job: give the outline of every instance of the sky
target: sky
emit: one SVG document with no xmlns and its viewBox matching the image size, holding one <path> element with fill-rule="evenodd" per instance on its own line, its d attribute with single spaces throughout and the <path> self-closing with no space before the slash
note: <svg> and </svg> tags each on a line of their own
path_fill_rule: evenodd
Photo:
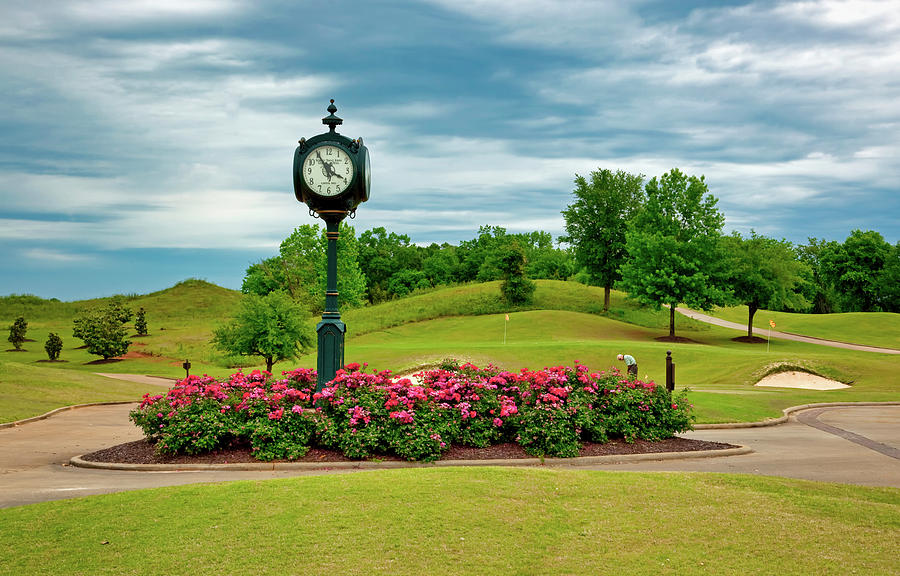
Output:
<svg viewBox="0 0 900 576">
<path fill-rule="evenodd" d="M 900 1 L 792 1 L 386 0 L 316 2 L 279 0 L 3 0 L 0 4 L 0 295 L 26 293 L 68 300 L 157 291 L 191 277 L 238 289 L 248 265 L 276 254 L 280 243 L 296 226 L 319 223 L 294 196 L 291 171 L 296 141 L 328 130 L 320 122 L 332 97 L 344 122 L 338 132 L 365 140 L 372 161 L 372 195 L 350 223 L 358 233 L 381 225 L 423 245 L 472 239 L 482 225 L 503 226 L 510 232 L 565 233 L 562 212 L 572 200 L 573 178 L 604 168 L 658 177 L 673 168 L 704 178 L 726 219 L 725 232 L 757 233 L 802 244 L 810 237 L 842 241 L 855 229 L 879 231 L 889 243 L 900 241 Z"/>
</svg>

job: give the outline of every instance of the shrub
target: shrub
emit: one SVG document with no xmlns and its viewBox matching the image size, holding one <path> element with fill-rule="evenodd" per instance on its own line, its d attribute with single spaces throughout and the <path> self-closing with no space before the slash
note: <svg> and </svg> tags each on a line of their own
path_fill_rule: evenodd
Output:
<svg viewBox="0 0 900 576">
<path fill-rule="evenodd" d="M 16 350 L 21 350 L 22 344 L 26 341 L 27 323 L 24 317 L 19 316 L 9 328 L 9 334 L 8 341 L 11 342 Z"/>
<path fill-rule="evenodd" d="M 102 308 L 90 309 L 81 313 L 74 321 L 73 336 L 83 340 L 90 354 L 101 356 L 104 360 L 125 354 L 131 342 L 126 339 L 126 331 L 123 325 L 131 318 L 131 312 L 115 300 Z"/>
<path fill-rule="evenodd" d="M 405 378 L 394 380 L 389 371 L 366 373 L 356 363 L 338 371 L 336 378 L 319 392 L 315 392 L 317 372 L 303 369 L 286 372 L 277 380 L 269 372 L 238 373 L 222 384 L 209 377 L 188 376 L 165 395 L 148 396 L 130 416 L 161 453 L 198 453 L 237 443 L 251 443 L 255 457 L 261 460 L 301 458 L 312 444 L 337 449 L 349 458 L 363 458 L 392 453 L 408 460 L 435 461 L 452 443 L 481 447 L 516 440 L 529 455 L 565 457 L 577 456 L 582 441 L 604 442 L 611 438 L 658 440 L 690 428 L 690 407 L 683 392 L 675 396 L 653 383 L 625 379 L 618 371 L 594 373 L 580 365 L 514 373 L 494 368 L 444 362 L 440 368 L 419 373 L 420 384 Z"/>
<path fill-rule="evenodd" d="M 501 286 L 501 291 L 506 302 L 511 305 L 525 304 L 531 302 L 537 285 L 527 278 L 525 268 L 526 263 L 524 250 L 517 242 L 513 242 L 506 250 L 501 253 L 499 260 L 499 266 L 504 280 Z"/>
<path fill-rule="evenodd" d="M 49 360 L 54 361 L 58 360 L 63 346 L 61 338 L 56 333 L 50 332 L 44 347 L 48 355 Z"/>
<path fill-rule="evenodd" d="M 148 336 L 148 327 L 146 319 L 146 312 L 142 306 L 137 312 L 134 324 L 135 330 L 138 336 Z"/>
</svg>

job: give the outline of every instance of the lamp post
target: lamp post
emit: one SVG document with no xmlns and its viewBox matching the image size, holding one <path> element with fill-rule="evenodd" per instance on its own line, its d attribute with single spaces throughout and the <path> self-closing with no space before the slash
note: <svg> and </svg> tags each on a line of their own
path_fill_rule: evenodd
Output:
<svg viewBox="0 0 900 576">
<path fill-rule="evenodd" d="M 308 205 L 310 214 L 325 221 L 327 245 L 327 272 L 325 310 L 317 327 L 317 391 L 322 390 L 344 364 L 344 341 L 346 326 L 340 319 L 337 284 L 337 244 L 340 222 L 348 216 L 354 217 L 358 205 L 368 200 L 371 177 L 368 149 L 363 145 L 362 138 L 351 139 L 338 133 L 335 128 L 344 122 L 335 115 L 337 108 L 332 99 L 327 109 L 330 115 L 322 119 L 322 124 L 329 126 L 329 131 L 307 139 L 301 138 L 294 155 L 293 181 L 296 199 Z"/>
</svg>

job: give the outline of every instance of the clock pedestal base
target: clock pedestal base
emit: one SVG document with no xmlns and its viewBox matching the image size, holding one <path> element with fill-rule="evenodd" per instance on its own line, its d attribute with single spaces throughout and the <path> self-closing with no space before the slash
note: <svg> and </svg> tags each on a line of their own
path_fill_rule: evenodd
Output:
<svg viewBox="0 0 900 576">
<path fill-rule="evenodd" d="M 317 391 L 321 391 L 335 376 L 337 371 L 344 366 L 344 337 L 346 330 L 346 325 L 338 319 L 330 318 L 324 318 L 317 326 L 318 342 L 318 352 L 317 369 L 318 373 L 317 386 Z"/>
</svg>

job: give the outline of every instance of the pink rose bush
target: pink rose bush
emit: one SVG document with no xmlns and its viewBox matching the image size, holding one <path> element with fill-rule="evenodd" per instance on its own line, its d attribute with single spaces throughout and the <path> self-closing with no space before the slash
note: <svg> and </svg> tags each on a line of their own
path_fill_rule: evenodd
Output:
<svg viewBox="0 0 900 576">
<path fill-rule="evenodd" d="M 690 405 L 683 392 L 673 395 L 654 383 L 627 379 L 616 370 L 594 373 L 581 365 L 514 372 L 447 361 L 439 368 L 418 373 L 415 379 L 393 377 L 389 371 L 367 372 L 357 364 L 348 365 L 320 392 L 316 392 L 316 371 L 304 369 L 284 372 L 280 379 L 259 370 L 247 375 L 239 372 L 223 383 L 208 377 L 192 376 L 177 383 L 166 395 L 146 396 L 130 416 L 161 453 L 198 453 L 249 442 L 256 458 L 262 460 L 302 458 L 311 446 L 334 448 L 349 457 L 359 459 L 389 453 L 414 461 L 435 461 L 452 444 L 484 447 L 503 442 L 518 442 L 530 455 L 563 457 L 576 456 L 583 441 L 605 442 L 613 438 L 658 440 L 691 429 Z"/>
</svg>

